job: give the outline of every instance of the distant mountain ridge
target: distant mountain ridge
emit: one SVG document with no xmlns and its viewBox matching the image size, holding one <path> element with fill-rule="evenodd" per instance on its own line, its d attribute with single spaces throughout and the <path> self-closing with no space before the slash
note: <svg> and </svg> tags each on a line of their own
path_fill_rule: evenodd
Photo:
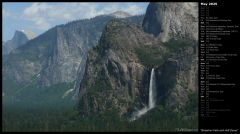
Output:
<svg viewBox="0 0 240 134">
<path fill-rule="evenodd" d="M 25 33 L 21 31 L 17 30 L 16 30 L 12 39 L 5 42 L 4 42 L 2 47 L 3 49 L 3 53 L 4 55 L 8 54 L 13 50 L 25 44 L 29 39 Z"/>
<path fill-rule="evenodd" d="M 110 15 L 102 15 L 90 19 L 78 20 L 70 22 L 66 24 L 56 26 L 50 29 L 44 33 L 26 43 L 25 45 L 18 48 L 11 54 L 5 57 L 4 56 L 3 72 L 5 77 L 8 77 L 12 80 L 21 85 L 30 82 L 33 76 L 40 74 L 38 81 L 38 87 L 46 87 L 51 86 L 55 84 L 66 82 L 72 82 L 76 80 L 79 86 L 81 79 L 77 75 L 81 75 L 84 70 L 86 59 L 86 54 L 88 50 L 97 45 L 105 25 L 108 21 L 117 18 Z M 134 23 L 140 26 L 144 16 L 134 16 L 126 18 L 130 20 L 130 23 Z"/>
</svg>

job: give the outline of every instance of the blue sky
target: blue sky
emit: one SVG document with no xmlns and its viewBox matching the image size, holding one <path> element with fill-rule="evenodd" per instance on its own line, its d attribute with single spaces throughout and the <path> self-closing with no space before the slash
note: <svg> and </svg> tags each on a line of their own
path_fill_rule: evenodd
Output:
<svg viewBox="0 0 240 134">
<path fill-rule="evenodd" d="M 19 3 L 15 2 L 6 2 L 2 4 L 3 8 L 2 7 L 3 19 L 3 41 L 10 40 L 13 36 L 15 30 L 20 30 L 31 31 L 38 35 L 42 33 L 52 27 L 59 24 L 63 24 L 73 20 L 89 18 L 104 14 L 108 14 L 119 10 L 127 12 L 133 15 L 144 14 L 146 10 L 148 3 L 140 2 L 135 3 L 131 2 L 126 3 L 114 2 L 88 3 L 72 3 L 74 2 L 68 3 L 57 3 L 51 2 L 47 3 L 23 2 Z"/>
</svg>

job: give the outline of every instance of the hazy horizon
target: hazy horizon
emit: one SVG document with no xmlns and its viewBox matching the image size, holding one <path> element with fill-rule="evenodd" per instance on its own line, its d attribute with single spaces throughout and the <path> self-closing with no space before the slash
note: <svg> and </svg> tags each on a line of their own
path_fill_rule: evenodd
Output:
<svg viewBox="0 0 240 134">
<path fill-rule="evenodd" d="M 65 2 L 39 2 L 41 3 L 33 2 L 3 2 L 2 9 L 3 21 L 2 28 L 3 26 L 2 36 L 3 34 L 2 40 L 4 42 L 11 39 L 13 37 L 16 30 L 22 30 L 34 32 L 36 36 L 41 34 L 49 29 L 49 28 L 72 21 L 82 19 L 92 18 L 100 15 L 112 13 L 116 11 L 122 11 L 130 13 L 132 15 L 144 14 L 147 8 L 148 2 L 136 2 L 138 3 L 130 2 L 123 2 L 125 3 L 117 2 L 87 2 L 76 2 L 78 3 L 73 2 L 69 3 Z M 57 10 L 59 12 L 54 12 Z"/>
</svg>

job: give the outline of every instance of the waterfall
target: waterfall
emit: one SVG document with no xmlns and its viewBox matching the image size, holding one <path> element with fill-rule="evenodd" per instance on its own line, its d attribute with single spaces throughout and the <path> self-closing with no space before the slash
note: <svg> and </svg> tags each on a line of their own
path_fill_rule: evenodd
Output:
<svg viewBox="0 0 240 134">
<path fill-rule="evenodd" d="M 146 113 L 151 109 L 155 107 L 156 99 L 155 101 L 156 95 L 156 82 L 154 68 L 152 68 L 151 73 L 149 87 L 149 99 L 147 108 L 146 106 L 140 110 L 137 111 L 133 113 L 133 115 L 130 120 L 131 121 L 133 121 L 137 119 Z"/>
<path fill-rule="evenodd" d="M 73 89 L 70 89 L 65 92 L 62 97 L 63 100 L 66 96 L 69 96 L 67 95 L 74 91 L 74 87 Z"/>
<path fill-rule="evenodd" d="M 154 108 L 155 104 L 155 98 L 156 92 L 155 94 L 156 88 L 156 84 L 155 75 L 154 68 L 152 68 L 151 73 L 150 83 L 149 88 L 149 109 L 150 109 Z"/>
</svg>

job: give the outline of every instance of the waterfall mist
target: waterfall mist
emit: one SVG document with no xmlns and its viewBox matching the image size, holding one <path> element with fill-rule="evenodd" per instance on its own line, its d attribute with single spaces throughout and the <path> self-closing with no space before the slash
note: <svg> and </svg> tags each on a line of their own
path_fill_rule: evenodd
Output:
<svg viewBox="0 0 240 134">
<path fill-rule="evenodd" d="M 154 68 L 152 68 L 151 73 L 149 87 L 149 99 L 147 108 L 146 106 L 140 110 L 137 111 L 133 113 L 133 115 L 130 120 L 131 121 L 133 121 L 137 119 L 146 113 L 151 109 L 155 107 L 156 99 L 156 80 L 155 75 Z"/>
</svg>

